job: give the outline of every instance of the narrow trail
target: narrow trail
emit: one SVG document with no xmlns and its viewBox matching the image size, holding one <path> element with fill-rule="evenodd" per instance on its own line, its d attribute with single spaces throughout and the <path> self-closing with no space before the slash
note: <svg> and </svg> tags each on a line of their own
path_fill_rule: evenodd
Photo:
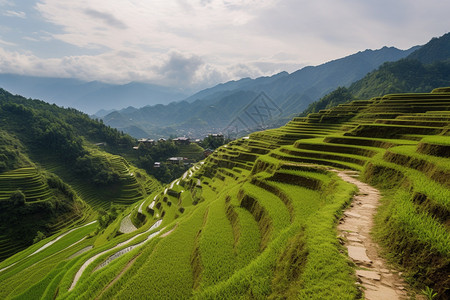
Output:
<svg viewBox="0 0 450 300">
<path fill-rule="evenodd" d="M 141 236 L 146 234 L 160 226 L 162 222 L 162 219 L 157 221 L 147 230 L 141 233 L 137 234 L 133 237 L 123 242 L 119 243 L 115 246 L 111 248 L 96 254 L 85 261 L 83 265 L 80 268 L 75 275 L 71 285 L 68 291 L 71 291 L 75 286 L 80 278 L 87 267 L 99 257 L 113 250 L 121 247 L 131 242 Z M 105 265 L 109 263 L 112 260 L 130 251 L 136 247 L 140 246 L 160 233 L 164 228 L 151 234 L 143 241 L 137 244 L 130 246 L 115 253 L 118 256 L 111 257 Z"/>
<path fill-rule="evenodd" d="M 58 236 L 58 237 L 51 241 L 47 243 L 31 254 L 28 257 L 36 254 L 47 248 L 55 243 L 59 240 L 67 235 L 72 232 L 78 229 L 88 226 L 97 222 L 96 220 L 78 227 L 76 227 Z"/>
<path fill-rule="evenodd" d="M 129 268 L 133 265 L 136 260 L 140 255 L 140 253 L 137 255 L 127 263 L 127 264 L 115 278 L 108 284 L 96 298 L 96 299 L 100 299 L 103 294 L 120 279 Z M 163 238 L 169 235 L 178 227 L 178 223 L 169 231 L 168 231 L 160 236 L 162 238 Z M 162 228 L 161 232 L 163 230 Z"/>
<path fill-rule="evenodd" d="M 347 247 L 349 257 L 357 266 L 356 274 L 360 281 L 365 293 L 365 299 L 371 300 L 386 299 L 392 300 L 399 299 L 409 299 L 405 288 L 406 284 L 403 280 L 398 272 L 390 268 L 384 259 L 379 256 L 379 246 L 372 239 L 370 233 L 373 226 L 373 218 L 379 205 L 380 193 L 378 190 L 354 178 L 358 173 L 354 171 L 341 171 L 333 170 L 342 179 L 357 186 L 359 190 L 358 194 L 354 196 L 352 205 L 344 212 L 344 216 L 337 228 Z"/>
</svg>

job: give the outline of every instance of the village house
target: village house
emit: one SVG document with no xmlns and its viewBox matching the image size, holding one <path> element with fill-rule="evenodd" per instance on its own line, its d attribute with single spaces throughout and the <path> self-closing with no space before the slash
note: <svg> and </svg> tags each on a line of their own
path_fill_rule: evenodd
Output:
<svg viewBox="0 0 450 300">
<path fill-rule="evenodd" d="M 187 158 L 181 157 L 171 157 L 167 159 L 167 161 L 173 164 L 180 164 L 184 163 L 185 160 L 187 160 Z"/>
<path fill-rule="evenodd" d="M 177 144 L 190 144 L 190 139 L 186 137 L 179 137 L 172 140 Z"/>
<path fill-rule="evenodd" d="M 152 139 L 150 139 L 142 138 L 137 141 L 140 143 L 149 144 L 153 144 L 156 142 Z"/>
<path fill-rule="evenodd" d="M 203 152 L 205 158 L 212 154 L 214 151 L 213 149 L 207 148 L 209 149 L 205 149 Z"/>
</svg>

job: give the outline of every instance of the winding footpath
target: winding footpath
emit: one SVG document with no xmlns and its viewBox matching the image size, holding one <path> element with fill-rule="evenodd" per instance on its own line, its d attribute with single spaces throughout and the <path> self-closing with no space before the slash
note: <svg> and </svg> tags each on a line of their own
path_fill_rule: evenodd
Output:
<svg viewBox="0 0 450 300">
<path fill-rule="evenodd" d="M 380 197 L 380 192 L 376 189 L 354 178 L 358 173 L 354 171 L 341 171 L 333 170 L 342 179 L 357 186 L 359 190 L 358 194 L 354 196 L 352 204 L 344 213 L 344 216 L 337 227 L 344 244 L 347 248 L 349 257 L 357 266 L 356 274 L 364 290 L 365 295 L 365 299 L 371 300 L 386 299 L 392 300 L 399 299 L 409 299 L 405 289 L 406 284 L 402 279 L 399 273 L 389 267 L 384 259 L 379 256 L 379 247 L 372 239 L 370 233 L 373 226 L 373 217 L 376 212 Z"/>
<path fill-rule="evenodd" d="M 86 268 L 99 257 L 113 250 L 121 247 L 131 242 L 141 236 L 147 234 L 151 231 L 159 227 L 162 223 L 162 219 L 157 221 L 147 230 L 143 232 L 138 234 L 131 238 L 122 242 L 111 248 L 96 254 L 85 261 L 83 265 L 80 268 L 75 275 L 71 285 L 68 291 L 71 291 L 75 286 L 79 280 Z M 112 255 L 108 258 L 106 263 L 105 263 L 100 267 L 103 267 L 108 264 L 113 260 L 130 251 L 139 246 L 143 245 L 143 244 L 157 235 L 166 228 L 164 228 L 151 234 L 143 241 L 137 244 L 129 246 L 119 251 Z"/>
</svg>

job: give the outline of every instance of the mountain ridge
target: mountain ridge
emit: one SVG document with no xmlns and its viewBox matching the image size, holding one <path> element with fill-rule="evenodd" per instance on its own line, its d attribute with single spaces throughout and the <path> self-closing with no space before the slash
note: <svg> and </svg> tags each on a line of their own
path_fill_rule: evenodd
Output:
<svg viewBox="0 0 450 300">
<path fill-rule="evenodd" d="M 38 77 L 13 74 L 0 74 L 0 87 L 5 88 L 13 93 L 22 95 L 31 98 L 38 98 L 65 107 L 72 107 L 90 114 L 93 114 L 102 109 L 120 109 L 129 106 L 130 102 L 137 106 L 142 106 L 150 104 L 167 103 L 184 99 L 188 94 L 175 88 L 166 87 L 154 84 L 135 82 L 131 82 L 124 84 L 111 84 L 98 81 L 85 81 L 77 79 L 69 78 Z"/>
<path fill-rule="evenodd" d="M 317 101 L 310 104 L 307 109 L 301 113 L 302 116 L 327 108 L 359 98 L 366 99 L 392 93 L 419 92 L 425 92 L 443 86 L 450 85 L 450 32 L 440 37 L 431 39 L 430 42 L 426 44 L 403 59 L 398 61 L 385 63 L 359 80 L 346 87 L 340 87 L 336 89 Z"/>
<path fill-rule="evenodd" d="M 240 80 L 227 82 L 199 92 L 182 101 L 164 106 L 157 105 L 143 107 L 132 113 L 127 113 L 123 111 L 102 118 L 106 124 L 127 132 L 127 128 L 133 126 L 138 127 L 147 132 L 149 137 L 158 138 L 158 127 L 170 127 L 175 135 L 194 135 L 194 137 L 201 137 L 212 131 L 219 132 L 238 116 L 236 114 L 262 92 L 266 93 L 283 111 L 283 116 L 287 117 L 296 111 L 300 112 L 311 102 L 340 85 L 348 85 L 386 61 L 399 59 L 416 50 L 418 46 L 405 50 L 400 50 L 394 47 L 386 47 L 376 50 L 366 50 L 316 66 L 308 66 L 290 74 L 283 72 L 267 77 L 261 77 L 254 79 L 244 78 Z M 227 100 L 233 100 L 236 104 L 232 106 L 227 104 Z M 204 118 L 213 120 L 212 124 Z M 205 126 L 199 126 L 202 122 Z"/>
</svg>

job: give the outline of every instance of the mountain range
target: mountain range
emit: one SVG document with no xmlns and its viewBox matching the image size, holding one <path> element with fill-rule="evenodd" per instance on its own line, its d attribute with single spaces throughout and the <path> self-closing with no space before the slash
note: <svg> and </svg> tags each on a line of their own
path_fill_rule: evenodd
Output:
<svg viewBox="0 0 450 300">
<path fill-rule="evenodd" d="M 439 38 L 434 38 L 428 43 L 420 48 L 404 59 L 394 62 L 385 63 L 376 70 L 369 73 L 361 79 L 351 84 L 348 88 L 340 87 L 322 98 L 320 100 L 310 104 L 306 110 L 302 112 L 302 116 L 336 106 L 339 104 L 349 102 L 353 99 L 369 99 L 373 97 L 379 97 L 386 94 L 413 92 L 414 93 L 423 93 L 439 87 L 450 85 L 450 32 Z"/>
<path fill-rule="evenodd" d="M 292 73 L 282 72 L 269 77 L 261 77 L 254 79 L 246 78 L 236 81 L 232 81 L 203 90 L 179 102 L 174 102 L 167 105 L 149 105 L 139 109 L 132 107 L 110 113 L 102 118 L 106 124 L 124 131 L 136 137 L 151 137 L 156 138 L 165 135 L 185 135 L 199 137 L 211 132 L 221 132 L 227 127 L 235 130 L 236 120 L 242 120 L 241 125 L 237 130 L 247 130 L 264 129 L 268 124 L 270 120 L 261 123 L 260 118 L 268 115 L 257 111 L 262 106 L 256 102 L 262 92 L 277 108 L 278 112 L 277 117 L 282 117 L 282 122 L 286 121 L 289 116 L 302 111 L 312 102 L 318 99 L 339 86 L 347 86 L 388 61 L 396 61 L 409 55 L 420 47 L 414 47 L 404 51 L 393 47 L 384 47 L 377 50 L 367 50 L 317 66 L 309 66 Z M 248 115 L 256 117 L 250 123 Z"/>
<path fill-rule="evenodd" d="M 120 109 L 132 105 L 138 107 L 162 103 L 168 103 L 186 98 L 188 94 L 178 89 L 152 84 L 136 82 L 132 82 L 125 84 L 110 84 L 97 81 L 88 82 L 76 79 L 66 78 L 57 78 L 37 77 L 12 74 L 0 74 L 0 86 L 5 89 L 13 93 L 32 98 L 36 98 L 65 107 L 70 107 L 75 108 L 89 114 L 93 114 L 99 111 L 100 114 L 116 109 Z"/>
</svg>

